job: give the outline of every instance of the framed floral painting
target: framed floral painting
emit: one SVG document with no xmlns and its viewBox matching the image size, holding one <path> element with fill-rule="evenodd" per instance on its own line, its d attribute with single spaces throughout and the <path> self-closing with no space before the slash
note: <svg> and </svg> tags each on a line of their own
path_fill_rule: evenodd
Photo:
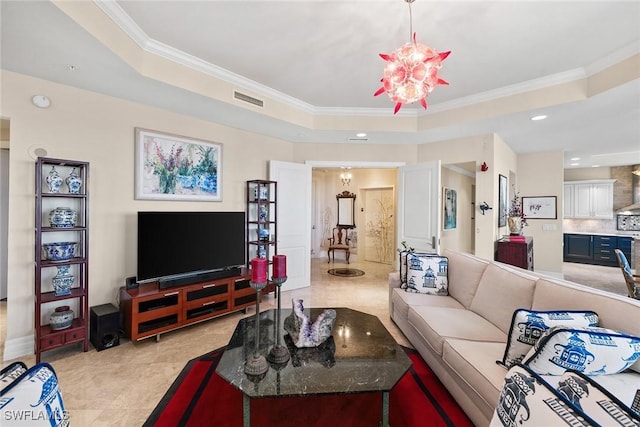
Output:
<svg viewBox="0 0 640 427">
<path fill-rule="evenodd" d="M 136 127 L 135 132 L 135 199 L 199 201 L 221 201 L 222 177 L 222 144 L 144 129 Z"/>
</svg>

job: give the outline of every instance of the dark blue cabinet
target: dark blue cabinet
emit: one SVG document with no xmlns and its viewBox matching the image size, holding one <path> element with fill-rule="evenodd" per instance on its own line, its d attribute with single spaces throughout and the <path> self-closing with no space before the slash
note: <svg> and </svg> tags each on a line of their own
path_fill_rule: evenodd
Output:
<svg viewBox="0 0 640 427">
<path fill-rule="evenodd" d="M 565 262 L 573 262 L 613 266 L 617 265 L 617 259 L 614 252 L 617 248 L 623 251 L 628 260 L 631 256 L 631 251 L 632 237 L 603 235 L 573 234 L 564 234 L 564 246 L 563 257 Z"/>
</svg>

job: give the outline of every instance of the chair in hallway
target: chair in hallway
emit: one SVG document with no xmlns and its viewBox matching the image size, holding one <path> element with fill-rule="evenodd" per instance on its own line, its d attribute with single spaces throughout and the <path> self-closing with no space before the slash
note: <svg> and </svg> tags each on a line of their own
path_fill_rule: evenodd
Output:
<svg viewBox="0 0 640 427">
<path fill-rule="evenodd" d="M 624 277 L 628 290 L 629 297 L 637 299 L 640 299 L 640 275 L 633 275 L 630 266 L 623 252 L 619 249 L 615 249 L 616 256 Z"/>
<path fill-rule="evenodd" d="M 348 232 L 348 228 L 342 227 L 334 227 L 332 233 L 332 237 L 328 238 L 329 242 L 328 253 L 328 263 L 331 262 L 332 255 L 333 253 L 333 259 L 335 262 L 335 252 L 336 250 L 345 252 L 346 260 L 349 264 L 350 250 Z"/>
</svg>

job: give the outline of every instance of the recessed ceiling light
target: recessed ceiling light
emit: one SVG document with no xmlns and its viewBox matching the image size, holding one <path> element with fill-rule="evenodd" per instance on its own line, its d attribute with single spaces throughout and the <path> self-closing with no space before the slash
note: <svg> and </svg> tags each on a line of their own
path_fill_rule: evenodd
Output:
<svg viewBox="0 0 640 427">
<path fill-rule="evenodd" d="M 362 138 L 366 137 L 367 135 L 367 134 L 363 132 L 360 132 L 356 134 L 357 137 Z"/>
<path fill-rule="evenodd" d="M 578 166 L 581 164 L 577 163 L 571 163 L 570 166 Z"/>
<path fill-rule="evenodd" d="M 593 168 L 598 167 L 600 167 L 600 165 L 592 165 Z"/>
<path fill-rule="evenodd" d="M 569 160 L 573 161 L 577 161 L 580 160 L 580 157 L 574 157 Z"/>
<path fill-rule="evenodd" d="M 536 121 L 543 120 L 547 118 L 547 115 L 537 115 L 537 116 L 530 117 L 532 121 Z"/>
<path fill-rule="evenodd" d="M 43 95 L 36 95 L 32 97 L 32 103 L 36 106 L 40 108 L 47 108 L 49 107 L 51 103 L 49 98 Z"/>
</svg>

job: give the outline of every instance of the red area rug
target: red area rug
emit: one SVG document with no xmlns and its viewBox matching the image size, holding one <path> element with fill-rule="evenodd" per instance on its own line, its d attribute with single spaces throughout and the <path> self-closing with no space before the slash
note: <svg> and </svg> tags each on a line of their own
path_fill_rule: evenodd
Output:
<svg viewBox="0 0 640 427">
<path fill-rule="evenodd" d="M 189 361 L 143 426 L 221 426 L 242 427 L 242 394 L 214 372 L 224 349 L 219 349 Z M 379 426 L 381 415 L 381 393 L 365 393 L 282 398 L 264 398 L 251 400 L 251 416 L 252 426 L 302 426 L 306 427 L 321 426 L 370 427 Z M 474 426 L 415 350 L 403 347 L 414 364 L 390 392 L 389 422 L 392 427 L 405 427 Z"/>
</svg>

